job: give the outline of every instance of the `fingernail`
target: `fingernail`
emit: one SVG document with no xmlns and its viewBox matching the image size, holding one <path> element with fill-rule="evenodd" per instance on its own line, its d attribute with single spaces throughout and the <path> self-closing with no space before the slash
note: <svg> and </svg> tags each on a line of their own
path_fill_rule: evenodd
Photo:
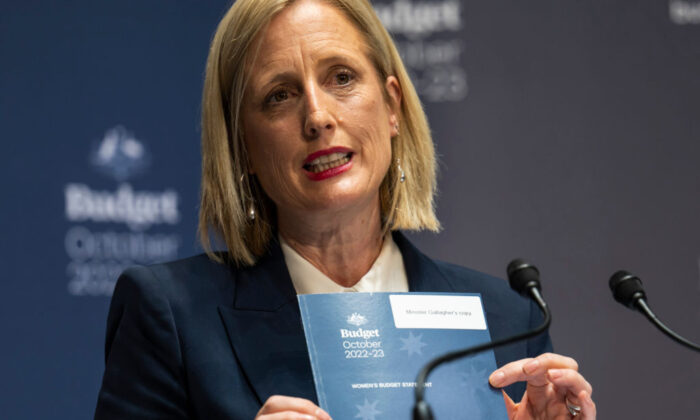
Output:
<svg viewBox="0 0 700 420">
<path fill-rule="evenodd" d="M 556 379 L 562 376 L 562 374 L 561 370 L 557 369 L 550 369 L 547 373 L 550 379 Z"/>
<path fill-rule="evenodd" d="M 523 366 L 523 368 L 524 372 L 528 374 L 532 373 L 538 369 L 540 365 L 539 361 L 537 360 L 532 360 Z"/>
<path fill-rule="evenodd" d="M 505 376 L 504 372 L 500 371 L 497 371 L 492 374 L 489 379 L 490 383 L 494 386 L 497 386 L 504 381 Z"/>
<path fill-rule="evenodd" d="M 329 414 L 322 409 L 320 408 L 318 408 L 315 413 L 316 417 L 317 417 L 322 420 L 332 420 Z"/>
</svg>

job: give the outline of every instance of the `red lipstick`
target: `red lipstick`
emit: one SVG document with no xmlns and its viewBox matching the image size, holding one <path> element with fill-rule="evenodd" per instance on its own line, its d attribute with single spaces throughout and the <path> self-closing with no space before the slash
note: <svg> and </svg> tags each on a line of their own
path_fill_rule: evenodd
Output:
<svg viewBox="0 0 700 420">
<path fill-rule="evenodd" d="M 353 155 L 352 150 L 344 147 L 333 147 L 314 152 L 308 155 L 304 161 L 303 168 L 304 172 L 309 179 L 315 181 L 323 180 L 340 174 L 350 169 L 353 164 L 352 157 Z M 337 166 L 330 166 L 332 162 L 320 162 L 312 163 L 320 157 L 336 153 L 346 155 L 334 161 Z"/>
</svg>

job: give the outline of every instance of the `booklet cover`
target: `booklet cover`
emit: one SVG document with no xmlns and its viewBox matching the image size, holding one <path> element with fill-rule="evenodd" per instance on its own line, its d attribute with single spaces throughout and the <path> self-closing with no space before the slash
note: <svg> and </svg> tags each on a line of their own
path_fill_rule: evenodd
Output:
<svg viewBox="0 0 700 420">
<path fill-rule="evenodd" d="M 475 294 L 413 293 L 336 293 L 298 296 L 319 405 L 336 420 L 352 419 L 370 420 L 393 419 L 411 419 L 416 375 L 427 361 L 444 353 L 487 342 L 490 338 L 480 296 Z M 432 372 L 426 384 L 426 399 L 430 404 L 436 419 L 507 420 L 507 415 L 501 391 L 491 388 L 488 383 L 488 375 L 497 368 L 492 350 L 443 365 Z"/>
</svg>

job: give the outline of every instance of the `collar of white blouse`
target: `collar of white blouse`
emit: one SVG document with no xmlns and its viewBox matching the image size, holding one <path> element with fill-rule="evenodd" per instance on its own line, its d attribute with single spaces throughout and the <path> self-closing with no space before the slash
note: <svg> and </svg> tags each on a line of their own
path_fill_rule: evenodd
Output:
<svg viewBox="0 0 700 420">
<path fill-rule="evenodd" d="M 334 282 L 298 253 L 278 234 L 279 241 L 288 270 L 297 294 L 341 293 L 346 292 L 408 292 L 408 282 L 401 252 L 393 240 L 391 233 L 387 233 L 384 239 L 381 252 L 367 273 L 353 287 L 347 288 Z"/>
</svg>

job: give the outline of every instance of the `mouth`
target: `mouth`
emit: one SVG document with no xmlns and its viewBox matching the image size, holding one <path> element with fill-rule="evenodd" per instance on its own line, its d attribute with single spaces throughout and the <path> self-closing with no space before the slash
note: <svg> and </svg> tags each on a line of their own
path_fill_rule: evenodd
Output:
<svg viewBox="0 0 700 420">
<path fill-rule="evenodd" d="M 341 147 L 338 147 L 319 151 L 311 154 L 306 158 L 303 168 L 307 176 L 313 180 L 322 180 L 337 175 L 348 170 L 352 165 L 353 152 Z"/>
<path fill-rule="evenodd" d="M 344 153 L 336 152 L 330 154 L 324 155 L 312 160 L 312 161 L 303 165 L 304 169 L 313 173 L 318 173 L 341 166 L 349 162 L 352 157 L 352 152 Z"/>
</svg>

